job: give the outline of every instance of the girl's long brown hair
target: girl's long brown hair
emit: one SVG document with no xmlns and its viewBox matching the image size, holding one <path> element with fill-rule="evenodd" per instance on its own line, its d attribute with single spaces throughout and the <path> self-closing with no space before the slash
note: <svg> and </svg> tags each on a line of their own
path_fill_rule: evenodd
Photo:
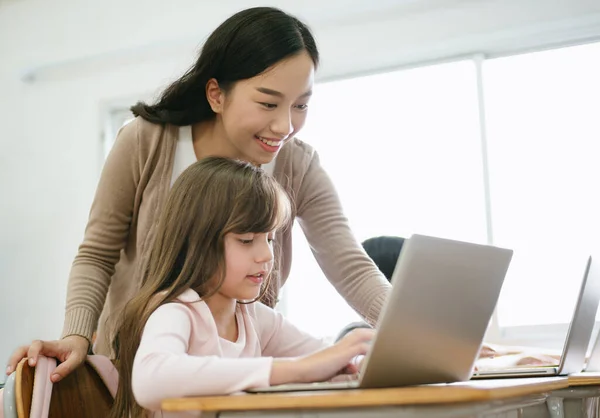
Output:
<svg viewBox="0 0 600 418">
<path fill-rule="evenodd" d="M 190 287 L 205 298 L 217 291 L 223 280 L 225 271 L 224 236 L 229 233 L 263 233 L 288 226 L 291 216 L 291 204 L 285 193 L 276 181 L 262 170 L 248 163 L 217 157 L 209 157 L 197 162 L 183 172 L 172 187 L 164 211 L 160 215 L 157 233 L 142 280 L 141 289 L 125 308 L 113 342 L 119 374 L 119 385 L 110 418 L 135 417 L 145 417 L 145 411 L 134 399 L 131 383 L 133 361 L 141 339 L 142 332 L 151 313 L 161 305 L 172 301 Z M 260 299 L 269 286 L 268 277 L 261 291 Z M 214 286 L 214 277 L 218 277 L 218 284 Z"/>
</svg>

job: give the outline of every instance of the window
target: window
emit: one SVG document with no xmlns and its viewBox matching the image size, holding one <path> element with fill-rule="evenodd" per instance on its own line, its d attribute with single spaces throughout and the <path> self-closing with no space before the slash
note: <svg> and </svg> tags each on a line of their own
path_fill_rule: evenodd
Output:
<svg viewBox="0 0 600 418">
<path fill-rule="evenodd" d="M 490 222 L 493 243 L 515 251 L 496 312 L 500 334 L 514 343 L 550 342 L 560 346 L 570 321 L 588 254 L 600 247 L 600 196 L 597 190 L 600 177 L 600 124 L 597 116 L 600 112 L 600 43 L 487 60 L 482 68 L 485 103 L 489 181 L 486 186 L 483 177 L 482 139 L 479 130 L 477 88 L 474 60 L 320 84 L 316 87 L 308 123 L 301 137 L 316 147 L 339 192 L 344 207 L 359 241 L 380 234 L 407 236 L 416 232 L 480 242 L 486 242 L 486 222 Z M 292 276 L 286 287 L 286 311 L 291 320 L 316 333 L 329 335 L 356 317 L 322 276 L 301 236 L 297 232 Z M 489 187 L 490 219 L 485 218 L 484 187 Z M 309 299 L 312 310 L 305 309 Z"/>
<path fill-rule="evenodd" d="M 484 68 L 490 179 L 494 241 L 498 245 L 513 248 L 515 252 L 498 307 L 498 320 L 501 327 L 564 323 L 570 322 L 587 257 L 591 251 L 600 247 L 600 110 L 600 43 L 496 59 L 486 61 Z"/>
<path fill-rule="evenodd" d="M 379 235 L 407 236 L 420 233 L 484 243 L 491 237 L 494 244 L 515 250 L 497 309 L 499 332 L 513 343 L 529 344 L 534 334 L 560 345 L 572 313 L 588 254 L 600 246 L 600 141 L 600 43 L 487 60 L 483 61 L 483 92 L 478 90 L 476 61 L 470 60 L 316 84 L 307 122 L 299 137 L 315 147 L 336 188 L 358 241 Z M 281 309 L 294 323 L 314 334 L 329 338 L 358 317 L 326 280 L 311 253 L 299 226 L 294 227 L 294 259 L 289 282 L 283 287 Z M 108 113 L 106 149 L 110 147 L 119 128 L 132 116 L 129 111 L 116 107 Z M 479 97 L 485 97 L 486 160 L 483 156 Z M 489 183 L 484 180 L 484 163 L 489 174 Z M 486 191 L 492 203 L 486 208 Z M 491 226 L 492 237 L 486 236 Z"/>
<path fill-rule="evenodd" d="M 307 125 L 299 136 L 318 150 L 323 165 L 333 179 L 354 232 L 360 241 L 376 235 L 397 235 L 406 237 L 415 232 L 482 242 L 486 242 L 486 232 L 475 69 L 471 60 L 455 63 L 318 84 L 310 104 Z M 294 257 L 290 278 L 285 286 L 285 312 L 291 321 L 315 334 L 326 336 L 335 335 L 344 325 L 359 318 L 326 280 L 312 256 L 298 227 L 294 235 Z"/>
</svg>

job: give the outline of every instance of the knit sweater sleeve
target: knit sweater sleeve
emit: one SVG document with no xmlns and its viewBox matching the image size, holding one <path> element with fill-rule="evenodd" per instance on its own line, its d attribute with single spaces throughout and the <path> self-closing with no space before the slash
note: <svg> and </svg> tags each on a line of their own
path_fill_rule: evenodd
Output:
<svg viewBox="0 0 600 418">
<path fill-rule="evenodd" d="M 91 341 L 92 335 L 96 328 L 100 314 L 105 302 L 109 284 L 122 250 L 126 244 L 130 229 L 136 192 L 140 177 L 139 141 L 137 123 L 133 122 L 123 127 L 118 134 L 113 147 L 104 165 L 91 208 L 83 240 L 73 263 L 68 281 L 65 321 L 62 336 L 79 335 Z"/>
<path fill-rule="evenodd" d="M 321 165 L 317 153 L 312 151 L 311 158 L 296 196 L 298 220 L 318 263 L 329 281 L 351 306 L 355 310 L 373 326 L 377 319 L 391 287 L 389 283 L 364 251 L 351 230 L 348 220 L 344 214 L 340 200 L 331 179 Z"/>
</svg>

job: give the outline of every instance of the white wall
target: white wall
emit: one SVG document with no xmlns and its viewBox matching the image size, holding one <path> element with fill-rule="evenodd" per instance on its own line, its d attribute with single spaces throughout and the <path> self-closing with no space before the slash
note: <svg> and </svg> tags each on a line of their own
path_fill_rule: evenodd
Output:
<svg viewBox="0 0 600 418">
<path fill-rule="evenodd" d="M 16 346 L 35 338 L 58 338 L 62 325 L 66 282 L 71 262 L 81 239 L 101 165 L 102 110 L 114 102 L 131 101 L 153 93 L 184 69 L 191 60 L 198 44 L 221 20 L 240 8 L 253 5 L 250 1 L 203 2 L 195 0 L 141 0 L 92 2 L 69 0 L 2 0 L 0 4 L 0 260 L 0 364 Z M 321 79 L 345 76 L 479 52 L 501 54 L 510 51 L 600 37 L 600 3 L 595 0 L 504 0 L 475 1 L 436 0 L 318 1 L 279 0 L 272 2 L 306 19 L 316 33 L 323 57 Z"/>
</svg>

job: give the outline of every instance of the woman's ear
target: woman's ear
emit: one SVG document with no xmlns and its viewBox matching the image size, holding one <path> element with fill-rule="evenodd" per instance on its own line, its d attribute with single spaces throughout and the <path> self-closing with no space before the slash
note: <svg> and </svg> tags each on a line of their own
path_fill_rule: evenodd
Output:
<svg viewBox="0 0 600 418">
<path fill-rule="evenodd" d="M 214 113 L 222 113 L 225 99 L 223 90 L 220 87 L 217 80 L 215 78 L 211 78 L 206 85 L 206 96 L 210 106 Z"/>
</svg>

